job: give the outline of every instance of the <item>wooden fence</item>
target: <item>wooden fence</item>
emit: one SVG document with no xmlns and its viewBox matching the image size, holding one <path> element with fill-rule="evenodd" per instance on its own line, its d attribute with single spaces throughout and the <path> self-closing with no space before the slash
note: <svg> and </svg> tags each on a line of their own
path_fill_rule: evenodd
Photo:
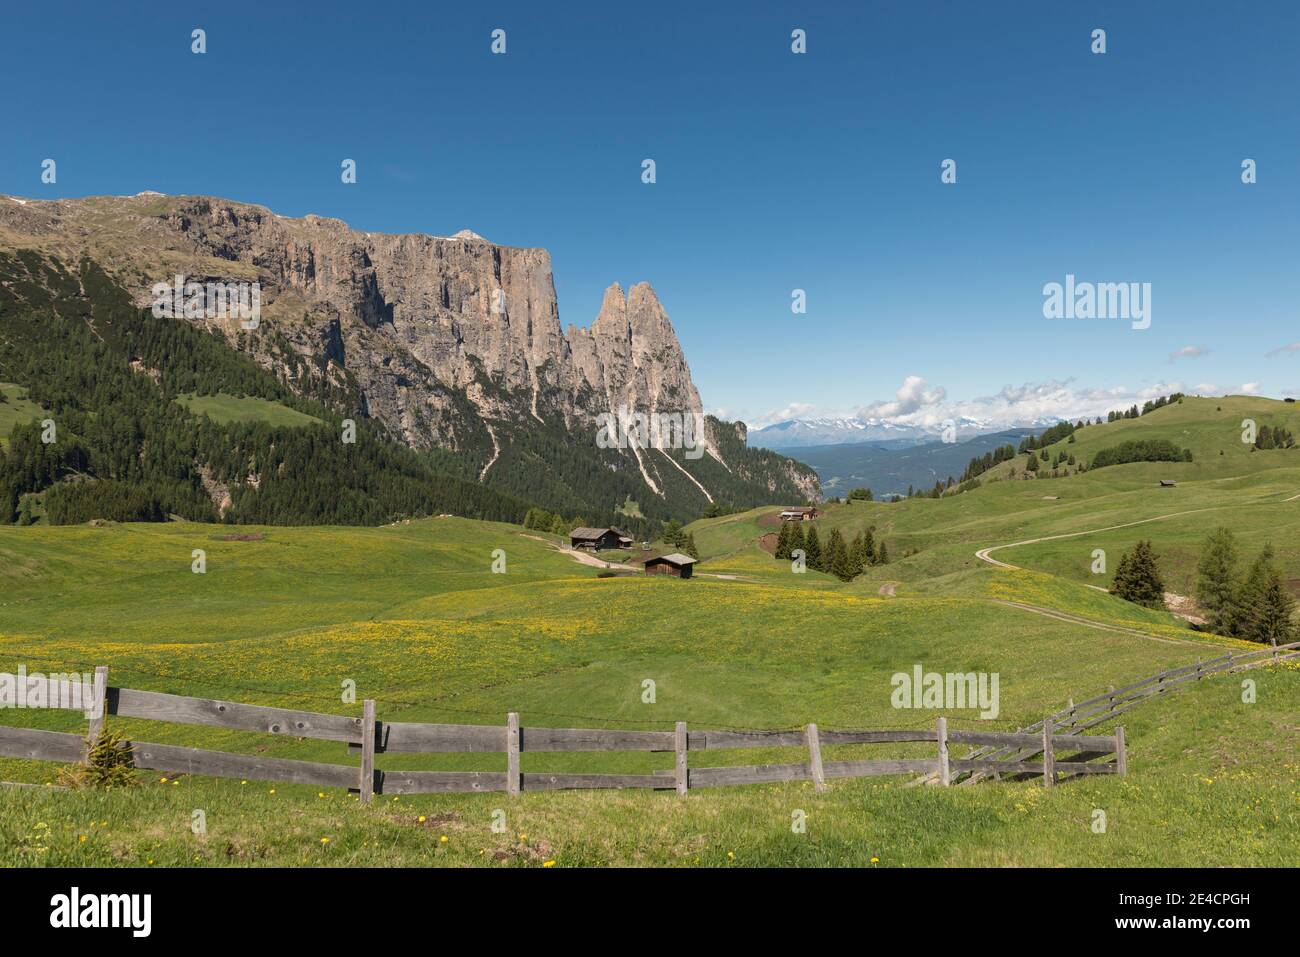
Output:
<svg viewBox="0 0 1300 957">
<path fill-rule="evenodd" d="M 1243 671 L 1300 657 L 1300 641 L 1287 644 L 1234 653 L 1157 673 L 1139 681 L 1076 704 L 1071 702 L 1065 709 L 1021 730 L 1020 734 L 1026 737 L 1041 734 L 1047 725 L 1056 731 L 1081 732 L 1112 721 L 1138 704 L 1182 688 L 1214 674 Z M 1017 762 L 1041 752 L 1041 746 L 1011 747 L 991 741 L 971 754 L 968 761 L 961 762 L 963 774 L 970 773 L 964 784 L 974 783 L 998 772 L 994 769 L 974 766 L 980 762 Z M 930 772 L 928 778 L 936 778 L 936 772 Z"/>
<path fill-rule="evenodd" d="M 1040 774 L 1048 787 L 1064 774 L 1126 773 L 1123 728 L 1108 736 L 1059 734 L 1050 719 L 1037 734 L 949 730 L 943 716 L 933 729 L 819 731 L 814 723 L 800 730 L 755 731 L 694 731 L 679 721 L 672 732 L 521 727 L 517 713 L 508 714 L 505 726 L 491 726 L 378 721 L 373 700 L 364 700 L 362 718 L 237 703 L 108 686 L 106 666 L 95 672 L 94 695 L 104 706 L 87 712 L 90 722 L 87 735 L 0 726 L 0 756 L 71 763 L 86 760 L 87 741 L 99 736 L 106 715 L 341 742 L 360 757 L 360 766 L 331 764 L 134 741 L 129 743 L 136 769 L 347 788 L 368 802 L 373 795 L 493 791 L 516 795 L 522 791 L 583 788 L 641 788 L 674 790 L 680 795 L 693 788 L 808 780 L 821 792 L 829 779 L 898 774 L 935 774 L 944 785 L 965 772 Z M 674 768 L 645 774 L 521 772 L 520 755 L 525 752 L 608 752 L 613 751 L 674 753 Z M 382 753 L 505 753 L 506 771 L 377 770 L 374 756 Z M 688 767 L 689 751 L 795 747 L 807 749 L 807 760 L 794 763 L 712 767 Z M 934 743 L 933 757 L 871 760 L 823 760 L 822 746 Z M 980 754 L 951 758 L 949 744 L 964 744 L 1016 754 L 1010 761 Z M 29 686 L 52 678 L 26 677 Z M 1029 762 L 1027 752 L 1043 755 L 1038 762 Z M 1113 761 L 1095 761 L 1112 754 Z"/>
</svg>

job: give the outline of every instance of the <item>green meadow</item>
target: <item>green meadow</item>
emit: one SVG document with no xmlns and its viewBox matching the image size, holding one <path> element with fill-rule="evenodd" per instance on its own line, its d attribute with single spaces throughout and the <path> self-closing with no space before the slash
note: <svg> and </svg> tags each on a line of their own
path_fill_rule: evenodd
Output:
<svg viewBox="0 0 1300 957">
<path fill-rule="evenodd" d="M 936 712 L 893 708 L 891 676 L 913 669 L 1000 674 L 1000 714 L 982 721 L 974 710 L 947 713 L 952 727 L 1016 729 L 1066 705 L 1157 671 L 1248 646 L 1193 630 L 1174 614 L 1135 607 L 1102 592 L 1121 553 L 1141 536 L 1153 539 L 1172 591 L 1187 595 L 1199 542 L 1216 523 L 1233 527 L 1247 557 L 1271 540 L 1288 578 L 1299 579 L 1300 450 L 1233 454 L 1202 464 L 1221 427 L 1251 408 L 1275 425 L 1294 408 L 1266 400 L 1188 400 L 1133 421 L 1083 429 L 1074 447 L 1139 426 L 1195 435 L 1195 463 L 1121 465 L 1057 479 L 991 481 L 962 496 L 828 506 L 817 523 L 820 535 L 874 526 L 893 558 L 850 584 L 815 572 L 797 574 L 759 547 L 776 507 L 692 523 L 702 560 L 693 580 L 627 574 L 606 578 L 555 549 L 559 539 L 500 524 L 439 517 L 378 528 L 208 526 L 188 523 L 0 528 L 0 668 L 69 672 L 108 664 L 113 685 L 359 716 L 361 706 L 341 700 L 348 681 L 388 720 L 502 724 L 511 710 L 527 725 L 671 730 L 677 720 L 696 728 L 932 728 Z M 0 780 L 39 786 L 0 789 L 0 865 L 154 865 L 798 865 L 1293 865 L 1300 849 L 1299 669 L 1288 664 L 1210 679 L 1125 715 L 1130 775 L 1080 778 L 1048 791 L 1033 781 L 911 788 L 906 777 L 835 781 L 820 795 L 805 783 L 668 793 L 607 791 L 381 797 L 367 807 L 339 790 L 140 773 L 140 787 L 109 793 L 54 790 L 55 765 L 0 758 Z M 356 765 L 342 744 L 112 718 L 109 726 L 139 740 Z M 523 754 L 524 771 L 645 771 L 669 767 L 671 754 Z M 379 755 L 380 768 L 502 770 L 504 755 Z M 691 752 L 694 766 L 801 760 L 798 749 Z M 4 723 L 76 732 L 85 722 L 74 713 L 6 710 Z M 923 744 L 829 748 L 826 759 L 928 755 Z M 1234 406 L 1224 422 L 1183 419 L 1202 402 Z M 978 560 L 977 549 L 1047 539 L 992 552 L 1012 570 Z M 1108 573 L 1091 572 L 1095 548 L 1108 553 Z M 191 833 L 193 810 L 205 811 L 207 834 Z M 505 810 L 508 831 L 491 830 L 493 810 Z M 506 573 L 492 572 L 494 550 L 506 552 Z M 1254 681 L 1257 701 L 1242 702 L 1245 677 Z M 205 573 L 193 573 L 194 549 L 204 551 Z M 1106 833 L 1092 830 L 1096 810 L 1106 812 Z M 806 813 L 806 832 L 791 829 L 794 812 Z M 1156 486 L 1174 468 L 1177 488 Z"/>
<path fill-rule="evenodd" d="M 220 424 L 239 422 L 263 423 L 271 426 L 292 427 L 320 423 L 319 419 L 287 407 L 281 403 L 252 396 L 234 396 L 223 394 L 201 396 L 185 394 L 175 400 L 194 415 L 205 415 Z"/>
<path fill-rule="evenodd" d="M 27 397 L 27 391 L 24 387 L 11 383 L 0 382 L 0 396 L 4 397 L 0 404 L 0 449 L 8 447 L 8 438 L 15 425 L 21 425 L 42 418 L 46 413 L 42 408 Z"/>
</svg>

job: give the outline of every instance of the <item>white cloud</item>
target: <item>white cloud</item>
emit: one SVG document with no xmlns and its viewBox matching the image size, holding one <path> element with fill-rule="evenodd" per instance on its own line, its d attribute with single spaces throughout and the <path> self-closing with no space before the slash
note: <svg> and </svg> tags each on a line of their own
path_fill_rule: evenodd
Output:
<svg viewBox="0 0 1300 957">
<path fill-rule="evenodd" d="M 1200 394 L 1223 394 L 1217 386 L 1205 383 L 1190 387 L 1180 380 L 1162 380 L 1137 389 L 1125 386 L 1101 387 L 1083 387 L 1068 379 L 1005 386 L 994 394 L 959 400 L 948 400 L 946 390 L 939 386 L 929 387 L 921 376 L 906 376 L 892 401 L 883 400 L 857 407 L 849 413 L 813 408 L 809 403 L 793 403 L 782 410 L 754 419 L 751 424 L 758 426 L 792 418 L 854 418 L 872 424 L 884 424 L 938 430 L 949 418 L 959 423 L 966 420 L 988 429 L 1031 426 L 1061 418 L 1073 421 L 1105 416 L 1109 411 L 1126 409 L 1175 392 L 1190 392 Z M 1257 389 L 1259 385 L 1251 383 L 1238 390 Z"/>
<path fill-rule="evenodd" d="M 712 413 L 724 421 L 730 421 L 739 418 L 746 422 L 750 427 L 759 428 L 769 425 L 794 419 L 804 419 L 826 414 L 818 411 L 817 407 L 812 403 L 795 401 L 778 410 L 770 410 L 766 412 L 748 417 L 739 412 L 734 417 L 729 409 L 720 409 Z"/>
<path fill-rule="evenodd" d="M 803 417 L 808 415 L 815 411 L 815 405 L 811 403 L 799 402 L 793 402 L 775 414 L 779 420 L 784 420 Z"/>
<path fill-rule="evenodd" d="M 1295 342 L 1270 350 L 1266 355 L 1271 356 L 1285 354 L 1292 354 L 1300 352 L 1300 342 Z"/>
<path fill-rule="evenodd" d="M 876 402 L 855 411 L 862 417 L 892 421 L 904 419 L 922 412 L 924 409 L 938 405 L 946 396 L 946 390 L 941 387 L 927 390 L 925 381 L 922 377 L 910 374 L 896 391 L 896 401 Z"/>
<path fill-rule="evenodd" d="M 1209 350 L 1201 346 L 1187 345 L 1170 354 L 1170 363 L 1185 358 L 1199 358 L 1209 354 Z"/>
<path fill-rule="evenodd" d="M 993 394 L 949 401 L 945 387 L 928 385 L 922 376 L 908 375 L 896 391 L 894 400 L 878 400 L 846 411 L 821 408 L 806 402 L 792 402 L 784 408 L 745 420 L 754 428 L 792 419 L 857 420 L 859 425 L 909 426 L 930 431 L 939 431 L 947 420 L 955 420 L 963 430 L 968 425 L 988 430 L 1039 425 L 1059 419 L 1076 420 L 1103 417 L 1112 410 L 1123 410 L 1176 392 L 1194 395 L 1215 396 L 1230 394 L 1259 395 L 1261 384 L 1252 381 L 1231 389 L 1206 382 L 1190 384 L 1178 379 L 1161 380 L 1144 386 L 1085 387 L 1069 379 L 1006 385 Z"/>
</svg>

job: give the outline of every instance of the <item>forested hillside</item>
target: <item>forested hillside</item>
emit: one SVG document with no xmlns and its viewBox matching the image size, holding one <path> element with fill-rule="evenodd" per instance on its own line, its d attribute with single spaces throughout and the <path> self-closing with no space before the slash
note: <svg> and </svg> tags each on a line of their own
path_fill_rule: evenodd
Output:
<svg viewBox="0 0 1300 957">
<path fill-rule="evenodd" d="M 18 519 L 23 495 L 42 492 L 49 520 L 56 525 L 98 519 L 158 521 L 174 515 L 193 520 L 287 524 L 374 524 L 398 518 L 447 512 L 488 519 L 519 521 L 527 503 L 435 469 L 430 459 L 385 438 L 368 420 L 356 415 L 355 443 L 342 441 L 344 413 L 355 398 L 343 390 L 319 386 L 310 399 L 297 396 L 280 381 L 206 331 L 139 310 L 96 264 L 85 258 L 74 268 L 23 252 L 0 256 L 0 378 L 23 385 L 30 399 L 48 412 L 52 429 L 37 422 L 16 425 L 0 461 L 0 523 Z M 237 423 L 223 424 L 189 413 L 176 397 L 193 393 L 257 396 L 321 419 L 322 424 L 289 428 Z"/>
<path fill-rule="evenodd" d="M 574 434 L 553 416 L 499 424 L 491 435 L 467 404 L 462 422 L 463 450 L 410 449 L 367 413 L 367 402 L 347 371 L 329 377 L 265 321 L 255 333 L 258 348 L 247 353 L 202 326 L 156 316 L 135 306 L 126 291 L 87 256 L 74 266 L 25 250 L 0 254 L 0 380 L 22 387 L 24 409 L 42 408 L 53 423 L 52 433 L 40 420 L 18 417 L 0 459 L 0 522 L 28 523 L 42 513 L 55 525 L 98 519 L 159 522 L 173 516 L 199 521 L 278 524 L 379 524 L 403 518 L 444 513 L 494 520 L 520 521 L 530 505 L 540 505 L 577 524 L 618 524 L 638 535 L 652 534 L 662 521 L 693 518 L 712 506 L 746 507 L 775 499 L 801 501 L 805 468 L 766 450 L 747 450 L 728 425 L 709 419 L 709 431 L 732 465 L 724 465 L 710 456 L 686 463 L 680 450 L 670 453 L 678 466 L 688 463 L 712 493 L 656 449 L 643 452 L 662 494 L 649 497 L 638 473 L 618 466 L 626 451 L 574 446 Z M 197 412 L 194 396 L 220 396 L 282 406 L 284 415 L 215 420 Z M 630 518 L 617 510 L 629 498 L 641 500 L 643 516 Z M 487 487 L 478 481 L 484 460 L 495 454 Z M 347 419 L 355 423 L 355 442 L 343 441 Z M 485 376 L 479 387 L 489 396 L 494 384 Z"/>
</svg>

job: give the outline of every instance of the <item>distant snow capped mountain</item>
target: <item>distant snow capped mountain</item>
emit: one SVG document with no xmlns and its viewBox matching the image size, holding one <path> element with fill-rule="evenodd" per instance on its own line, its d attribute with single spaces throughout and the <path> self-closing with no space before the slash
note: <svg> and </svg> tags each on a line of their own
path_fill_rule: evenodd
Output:
<svg viewBox="0 0 1300 957">
<path fill-rule="evenodd" d="M 942 436 L 946 423 L 922 426 L 863 417 L 817 417 L 804 419 L 790 419 L 748 432 L 750 445 L 774 449 L 788 449 L 816 446 L 867 443 L 886 443 L 895 447 L 923 444 Z M 984 421 L 960 416 L 952 421 L 956 428 L 956 439 L 960 441 L 1010 428 L 1047 428 L 1061 420 L 1057 417 L 1043 417 L 1030 421 L 1018 421 L 1013 423 Z"/>
</svg>

